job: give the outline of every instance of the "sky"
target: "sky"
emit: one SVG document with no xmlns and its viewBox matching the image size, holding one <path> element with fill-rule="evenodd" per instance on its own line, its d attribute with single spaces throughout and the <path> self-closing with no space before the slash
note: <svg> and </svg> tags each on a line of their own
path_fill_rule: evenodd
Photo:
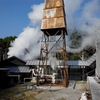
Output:
<svg viewBox="0 0 100 100">
<path fill-rule="evenodd" d="M 9 57 L 14 56 L 16 56 L 25 60 L 29 60 L 34 59 L 39 56 L 40 50 L 40 43 L 37 42 L 41 40 L 42 31 L 41 33 L 40 29 L 42 17 L 43 12 L 44 0 L 0 0 L 0 38 L 3 38 L 7 36 L 18 36 L 18 38 L 14 40 L 16 41 L 11 42 L 11 46 L 8 53 Z M 64 0 L 65 7 L 66 19 L 67 24 L 68 34 L 66 37 L 66 46 L 67 52 L 76 53 L 77 53 L 81 52 L 84 48 L 91 47 L 95 46 L 96 40 L 100 40 L 100 0 Z M 80 47 L 79 47 L 75 49 L 71 48 L 71 45 L 72 41 L 70 38 L 71 33 L 76 29 L 77 30 L 78 30 L 80 35 L 82 35 L 81 43 Z"/>
<path fill-rule="evenodd" d="M 31 6 L 37 4 L 43 3 L 45 1 L 43 0 L 0 0 L 0 38 L 3 38 L 9 36 L 17 36 L 24 30 L 22 29 L 30 25 L 30 19 L 28 17 L 28 13 L 32 11 Z M 83 0 L 83 3 L 82 1 L 81 3 L 82 0 L 79 1 L 81 2 L 80 6 L 80 10 L 79 8 L 74 14 L 74 21 L 75 21 L 74 23 L 78 22 L 76 21 L 79 20 L 80 16 L 81 16 L 82 10 L 85 4 L 91 1 L 94 1 L 92 0 Z M 100 16 L 100 12 L 96 14 L 98 15 L 96 16 Z M 79 0 L 76 0 L 77 3 Z M 74 3 L 75 0 L 73 0 Z M 77 9 L 77 8 L 78 7 L 74 8 Z M 93 0 L 96 1 L 98 0 Z M 66 1 L 68 0 L 64 0 Z M 68 23 L 69 25 L 69 22 Z"/>
<path fill-rule="evenodd" d="M 0 0 L 0 38 L 3 38 L 9 36 L 18 36 L 23 30 L 23 28 L 27 27 L 30 23 L 30 21 L 28 17 L 28 13 L 32 11 L 31 6 L 34 4 L 39 4 L 45 1 L 43 0 Z"/>
</svg>

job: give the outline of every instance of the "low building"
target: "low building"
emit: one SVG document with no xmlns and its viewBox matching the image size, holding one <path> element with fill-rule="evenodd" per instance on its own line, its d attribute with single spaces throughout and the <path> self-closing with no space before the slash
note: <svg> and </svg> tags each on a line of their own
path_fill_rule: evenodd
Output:
<svg viewBox="0 0 100 100">
<path fill-rule="evenodd" d="M 0 62 L 0 87 L 4 87 L 2 88 L 6 87 L 11 86 L 22 83 L 24 82 L 25 78 L 29 79 L 29 81 L 30 81 L 32 74 L 30 66 L 25 65 L 26 63 L 26 62 L 14 56 L 12 57 L 11 57 L 7 59 Z"/>
<path fill-rule="evenodd" d="M 95 75 L 96 61 L 96 54 L 97 53 L 93 54 L 90 58 L 85 61 L 79 60 L 70 60 L 66 61 L 66 66 L 68 66 L 68 72 L 69 80 L 83 80 L 87 79 L 87 76 L 90 76 Z M 38 60 L 30 60 L 32 61 L 27 61 L 26 65 L 33 66 L 37 66 L 42 65 L 42 61 Z M 62 61 L 57 61 L 58 60 L 55 61 L 56 65 L 55 67 L 58 68 L 56 67 L 61 68 L 62 65 L 63 67 L 63 65 Z M 50 74 L 49 68 L 51 70 L 49 66 L 51 66 L 51 62 L 49 61 L 48 60 L 47 65 L 49 69 L 48 70 Z M 46 63 L 43 64 L 46 65 Z M 60 64 L 58 63 L 60 62 Z"/>
</svg>

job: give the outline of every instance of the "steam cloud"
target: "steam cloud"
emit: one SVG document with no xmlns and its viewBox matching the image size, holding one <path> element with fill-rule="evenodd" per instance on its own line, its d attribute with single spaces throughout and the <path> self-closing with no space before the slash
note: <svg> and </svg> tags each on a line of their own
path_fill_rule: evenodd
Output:
<svg viewBox="0 0 100 100">
<path fill-rule="evenodd" d="M 42 17 L 43 7 L 44 4 L 43 3 L 39 5 L 34 5 L 31 7 L 33 11 L 28 14 L 28 18 L 30 19 L 30 26 L 27 27 L 23 29 L 23 30 L 22 34 L 21 32 L 17 39 L 15 39 L 15 41 L 11 43 L 11 48 L 10 46 L 9 51 L 8 53 L 9 57 L 14 56 L 16 56 L 24 60 L 30 60 L 34 59 L 39 56 L 40 50 L 39 51 L 40 45 L 41 44 L 37 42 L 40 40 L 41 36 L 40 25 Z"/>
<path fill-rule="evenodd" d="M 69 40 L 69 38 L 71 34 L 69 31 L 69 36 L 67 36 L 67 50 L 68 52 L 77 53 L 81 51 L 88 46 L 94 47 L 95 46 L 95 42 L 100 39 L 100 15 L 99 17 L 100 13 L 100 1 L 98 0 L 75 0 L 75 3 L 74 0 L 64 0 L 65 2 L 66 15 L 67 15 L 66 17 L 67 21 L 67 25 L 68 25 L 67 29 L 71 30 L 72 33 L 74 30 L 74 28 L 78 30 L 79 30 L 80 34 L 83 35 L 85 34 L 86 35 L 88 36 L 86 38 L 85 36 L 82 40 L 81 45 L 79 48 L 75 49 L 70 48 L 69 46 L 71 42 L 71 40 Z M 80 12 L 82 13 L 79 14 L 79 12 Z M 98 40 L 97 38 L 98 36 Z M 78 13 L 78 16 L 77 14 Z"/>
<path fill-rule="evenodd" d="M 100 0 L 64 0 L 65 4 L 66 20 L 67 24 L 68 34 L 66 41 L 67 45 L 67 52 L 72 52 L 77 53 L 81 51 L 88 46 L 95 46 L 95 42 L 99 40 L 100 40 Z M 38 55 L 39 57 L 40 43 L 38 43 L 38 39 L 39 41 L 41 37 L 41 33 L 40 28 L 42 16 L 43 8 L 43 2 L 42 4 L 36 5 L 34 5 L 31 7 L 33 11 L 28 14 L 28 18 L 30 19 L 30 26 L 27 27 L 23 29 L 23 31 L 14 42 L 11 43 L 11 47 L 9 49 L 8 55 L 11 56 L 16 56 L 22 58 L 24 60 L 30 60 L 35 59 Z M 71 33 L 75 30 L 73 29 L 79 30 L 80 33 L 83 37 L 81 41 L 81 46 L 76 49 L 69 48 L 72 41 L 70 39 Z M 86 37 L 84 37 L 84 34 L 88 36 Z"/>
</svg>

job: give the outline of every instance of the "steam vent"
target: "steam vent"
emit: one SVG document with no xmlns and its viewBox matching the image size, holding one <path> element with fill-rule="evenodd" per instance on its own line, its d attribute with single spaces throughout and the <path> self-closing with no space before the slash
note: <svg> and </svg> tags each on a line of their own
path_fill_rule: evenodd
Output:
<svg viewBox="0 0 100 100">
<path fill-rule="evenodd" d="M 40 67 L 45 70 L 41 72 L 40 72 L 37 77 L 37 85 L 43 85 L 58 86 L 62 86 L 66 87 L 68 84 L 68 72 L 67 59 L 66 44 L 65 37 L 67 34 L 66 23 L 65 14 L 64 5 L 64 1 L 62 0 L 45 0 L 45 2 L 43 11 L 43 15 L 41 27 L 42 34 L 43 32 L 42 38 L 40 52 L 40 59 L 41 59 L 39 63 L 39 67 Z M 42 80 L 41 78 L 42 75 Z"/>
</svg>

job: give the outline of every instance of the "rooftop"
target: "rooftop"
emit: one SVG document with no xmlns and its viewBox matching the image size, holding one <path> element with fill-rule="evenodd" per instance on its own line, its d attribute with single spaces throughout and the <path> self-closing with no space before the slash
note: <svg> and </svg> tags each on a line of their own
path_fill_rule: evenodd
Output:
<svg viewBox="0 0 100 100">
<path fill-rule="evenodd" d="M 66 61 L 66 65 L 71 66 L 90 66 L 96 59 L 96 54 L 97 53 L 93 54 L 90 58 L 85 61 L 79 60 L 70 60 Z M 42 61 L 40 60 L 29 60 L 31 61 L 27 61 L 26 65 L 42 65 Z M 56 65 L 63 66 L 63 64 L 62 60 L 56 60 L 52 62 L 51 61 L 47 61 L 47 65 L 51 65 L 51 63 L 55 63 Z M 46 65 L 46 62 L 44 62 L 44 65 Z"/>
</svg>

